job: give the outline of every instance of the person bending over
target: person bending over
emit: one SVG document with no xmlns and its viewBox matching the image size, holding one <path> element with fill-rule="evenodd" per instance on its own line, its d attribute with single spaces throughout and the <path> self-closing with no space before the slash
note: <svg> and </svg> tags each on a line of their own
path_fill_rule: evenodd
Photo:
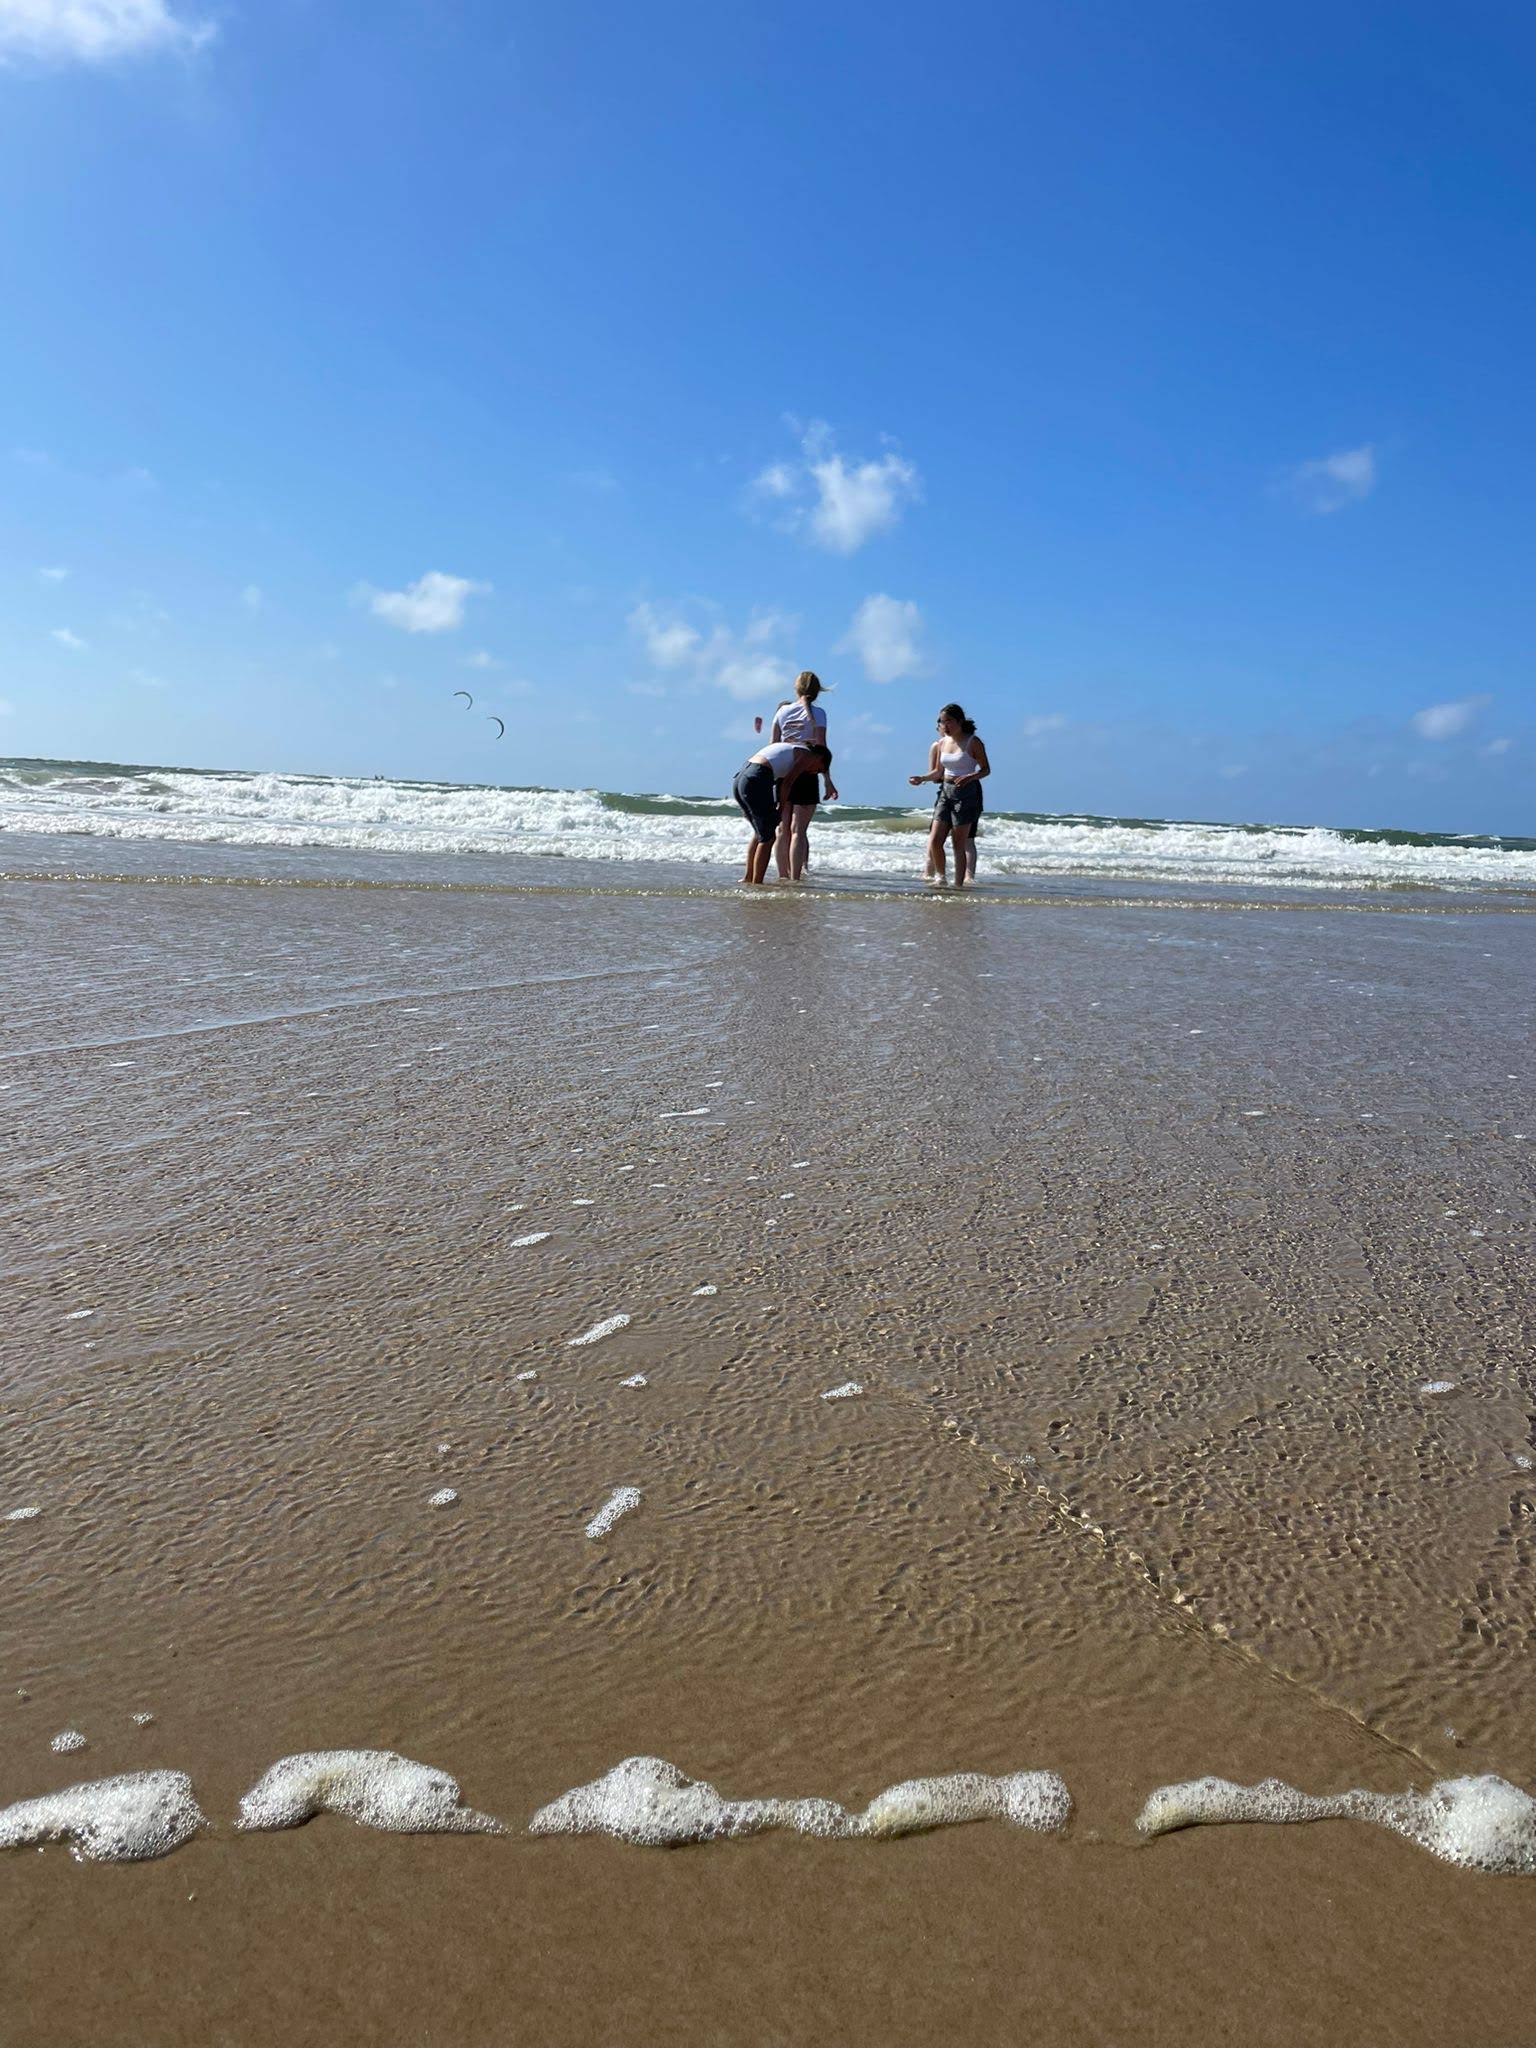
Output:
<svg viewBox="0 0 1536 2048">
<path fill-rule="evenodd" d="M 744 884 L 762 884 L 780 830 L 791 810 L 794 779 L 806 771 L 825 775 L 830 770 L 831 754 L 823 744 L 803 747 L 786 742 L 771 742 L 749 757 L 737 772 L 733 786 L 734 797 L 754 832 L 747 851 Z"/>
<path fill-rule="evenodd" d="M 821 798 L 819 779 L 814 770 L 798 774 L 791 786 L 791 807 L 782 824 L 775 848 L 776 869 L 780 880 L 802 881 L 809 864 L 808 828 Z M 774 742 L 785 741 L 804 747 L 827 744 L 827 715 L 816 701 L 823 689 L 819 677 L 807 670 L 795 678 L 795 698 L 781 703 L 774 714 L 771 736 Z M 826 801 L 836 801 L 838 793 L 829 775 L 824 775 Z"/>
<path fill-rule="evenodd" d="M 946 880 L 946 844 L 953 833 L 956 887 L 974 886 L 976 869 L 975 836 L 982 810 L 982 781 L 991 771 L 985 746 L 977 736 L 975 723 L 967 718 L 961 706 L 952 703 L 944 707 L 937 719 L 938 736 L 931 746 L 928 772 L 908 777 L 912 787 L 927 782 L 939 783 L 927 851 L 927 880 L 941 887 Z"/>
</svg>

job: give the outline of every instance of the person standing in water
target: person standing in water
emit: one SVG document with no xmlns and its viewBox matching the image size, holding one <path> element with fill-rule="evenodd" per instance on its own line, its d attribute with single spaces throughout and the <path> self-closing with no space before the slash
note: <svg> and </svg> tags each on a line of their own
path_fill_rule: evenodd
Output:
<svg viewBox="0 0 1536 2048">
<path fill-rule="evenodd" d="M 743 883 L 756 885 L 763 883 L 774 844 L 791 808 L 791 794 L 795 778 L 806 771 L 825 775 L 830 771 L 831 754 L 823 744 L 803 747 L 787 742 L 771 742 L 750 756 L 737 772 L 733 786 L 733 796 L 751 826 L 754 835 L 747 852 Z"/>
<path fill-rule="evenodd" d="M 836 801 L 838 793 L 829 776 L 808 769 L 796 777 L 774 850 L 779 880 L 802 881 L 809 863 L 808 829 L 821 797 L 820 782 L 824 781 L 826 801 Z M 803 747 L 826 746 L 828 730 L 826 712 L 816 703 L 824 688 L 815 673 L 806 670 L 796 677 L 793 699 L 780 703 L 773 717 L 772 742 L 789 742 Z"/>
<path fill-rule="evenodd" d="M 982 781 L 991 771 L 986 749 L 960 704 L 945 705 L 937 719 L 938 735 L 931 747 L 928 772 L 908 777 L 911 787 L 930 781 L 939 784 L 927 850 L 927 879 L 936 886 L 943 886 L 947 877 L 946 843 L 953 834 L 956 888 L 974 885 L 976 868 L 975 835 L 982 811 Z"/>
</svg>

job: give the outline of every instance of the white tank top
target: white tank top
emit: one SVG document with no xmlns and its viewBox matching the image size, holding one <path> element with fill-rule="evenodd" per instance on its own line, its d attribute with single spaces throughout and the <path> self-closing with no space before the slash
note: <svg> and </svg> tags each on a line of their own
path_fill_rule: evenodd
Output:
<svg viewBox="0 0 1536 2048">
<path fill-rule="evenodd" d="M 953 780 L 978 772 L 979 764 L 970 752 L 967 744 L 960 746 L 953 751 L 948 750 L 951 743 L 947 740 L 940 745 L 939 764 L 946 779 Z"/>
<path fill-rule="evenodd" d="M 782 779 L 789 771 L 797 749 L 794 744 L 787 741 L 765 745 L 750 757 L 752 764 L 768 765 L 776 780 Z"/>
<path fill-rule="evenodd" d="M 775 717 L 782 739 L 804 745 L 814 744 L 824 739 L 827 727 L 826 713 L 818 705 L 807 706 L 801 699 L 781 704 L 776 711 Z"/>
</svg>

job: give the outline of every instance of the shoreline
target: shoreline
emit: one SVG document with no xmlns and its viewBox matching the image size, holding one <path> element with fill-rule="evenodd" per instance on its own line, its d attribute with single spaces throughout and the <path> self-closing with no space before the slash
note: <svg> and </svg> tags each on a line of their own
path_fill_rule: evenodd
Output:
<svg viewBox="0 0 1536 2048">
<path fill-rule="evenodd" d="M 80 1868 L 64 1847 L 0 1857 L 15 1932 L 11 1981 L 45 2041 L 330 2041 L 342 2030 L 498 2043 L 513 2022 L 539 2040 L 1183 2042 L 1216 2011 L 1258 2045 L 1520 2043 L 1536 1985 L 1529 1885 L 1454 1868 L 1373 1825 L 1207 1826 L 1144 1842 L 1133 1825 L 1149 1792 L 1204 1775 L 1391 1794 L 1485 1772 L 1536 1783 L 1518 1552 L 1536 1388 L 1522 1280 L 1536 1230 L 1528 1019 L 1532 927 L 1471 916 L 1237 919 L 1188 905 L 1020 903 L 1015 918 L 937 915 L 904 896 L 757 895 L 259 883 L 163 890 L 54 876 L 0 896 L 11 934 L 4 1095 L 20 1138 L 6 1184 L 15 1359 L 6 1511 L 41 1509 L 5 1531 L 0 1805 L 125 1770 L 184 1769 L 219 1834 L 125 1870 Z M 665 1852 L 525 1832 L 545 1804 L 648 1753 L 738 1799 L 821 1796 L 855 1812 L 907 1777 L 1054 1770 L 1075 1802 L 1061 1839 L 988 1820 L 882 1843 L 770 1833 Z M 241 1799 L 280 1756 L 384 1748 L 448 1774 L 505 1837 L 386 1834 L 334 1813 L 276 1833 L 228 1833 Z M 584 1533 L 623 1487 L 641 1498 L 597 1540 Z M 1446 1958 L 1498 1957 L 1470 1980 Z"/>
</svg>

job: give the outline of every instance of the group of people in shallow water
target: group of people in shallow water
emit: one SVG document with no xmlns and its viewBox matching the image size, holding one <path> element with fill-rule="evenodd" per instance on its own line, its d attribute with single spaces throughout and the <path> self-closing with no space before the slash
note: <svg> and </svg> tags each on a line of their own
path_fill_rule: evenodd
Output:
<svg viewBox="0 0 1536 2048">
<path fill-rule="evenodd" d="M 770 739 L 737 770 L 732 793 L 752 829 L 743 883 L 763 885 L 772 859 L 780 882 L 802 882 L 809 866 L 809 827 L 821 799 L 836 801 L 826 710 L 818 703 L 823 687 L 815 673 L 805 670 L 796 679 L 793 698 L 780 704 L 773 715 Z M 949 703 L 939 713 L 926 771 L 908 776 L 909 785 L 938 784 L 926 853 L 925 879 L 935 888 L 947 885 L 949 848 L 952 839 L 956 888 L 975 885 L 976 843 L 982 809 L 982 783 L 991 771 L 986 749 L 960 704 Z"/>
</svg>

